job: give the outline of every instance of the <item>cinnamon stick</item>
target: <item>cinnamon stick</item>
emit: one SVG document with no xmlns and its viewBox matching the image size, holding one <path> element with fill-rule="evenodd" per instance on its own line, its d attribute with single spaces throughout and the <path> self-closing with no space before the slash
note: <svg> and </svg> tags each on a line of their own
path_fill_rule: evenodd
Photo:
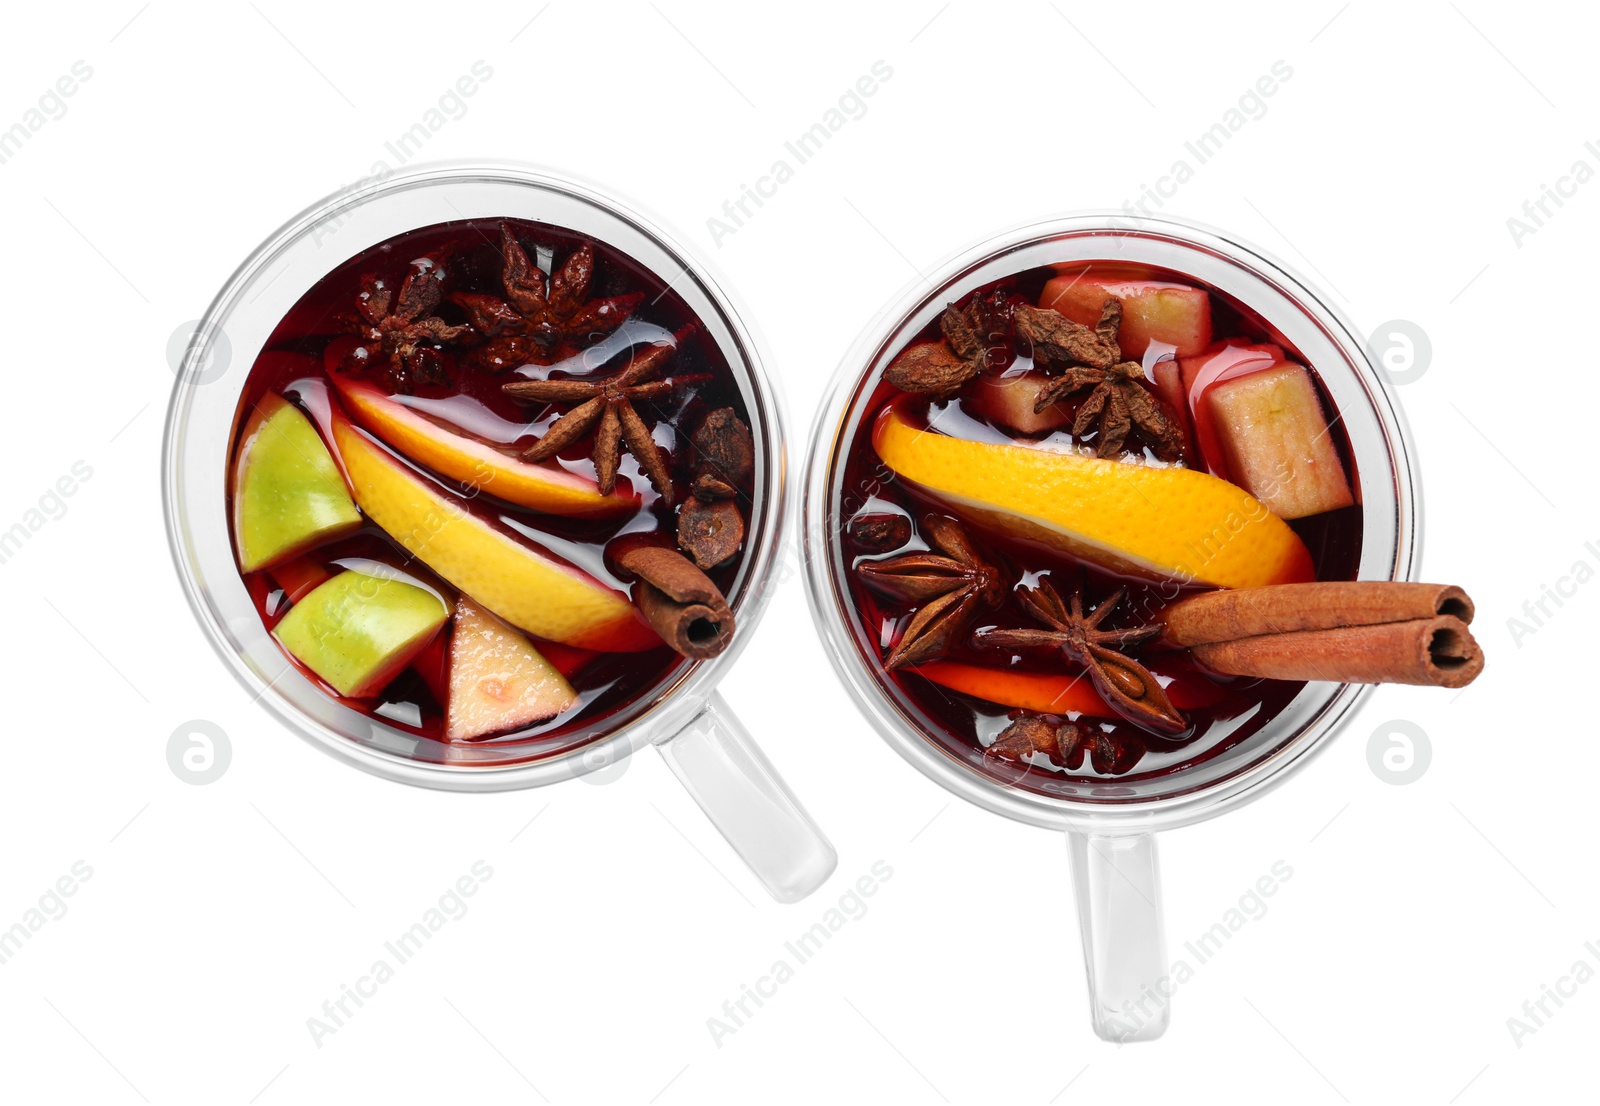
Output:
<svg viewBox="0 0 1600 1106">
<path fill-rule="evenodd" d="M 735 626 L 735 618 L 724 596 L 709 578 L 676 550 L 655 545 L 641 545 L 616 552 L 615 559 L 621 569 L 638 578 L 632 593 L 635 605 L 664 641 L 683 656 L 693 659 L 709 659 L 722 653 L 731 641 Z"/>
<path fill-rule="evenodd" d="M 1399 683 L 1459 688 L 1471 682 L 1483 668 L 1484 657 L 1468 626 L 1475 609 L 1463 589 L 1447 585 L 1373 581 L 1331 581 L 1218 591 L 1183 599 L 1164 610 L 1162 644 L 1189 648 L 1198 663 L 1221 674 L 1291 680 L 1321 680 L 1352 683 Z"/>
<path fill-rule="evenodd" d="M 1183 599 L 1168 606 L 1161 615 L 1166 627 L 1160 640 L 1165 644 L 1183 647 L 1261 635 L 1410 621 L 1448 615 L 1470 624 L 1474 614 L 1473 602 L 1461 588 L 1451 585 L 1379 581 L 1324 581 L 1213 591 Z"/>
<path fill-rule="evenodd" d="M 1430 618 L 1378 624 L 1260 635 L 1193 646 L 1192 655 L 1202 666 L 1223 674 L 1300 681 L 1323 680 L 1345 683 L 1393 683 L 1460 688 L 1471 682 L 1483 670 L 1483 655 L 1465 622 L 1449 614 Z"/>
</svg>

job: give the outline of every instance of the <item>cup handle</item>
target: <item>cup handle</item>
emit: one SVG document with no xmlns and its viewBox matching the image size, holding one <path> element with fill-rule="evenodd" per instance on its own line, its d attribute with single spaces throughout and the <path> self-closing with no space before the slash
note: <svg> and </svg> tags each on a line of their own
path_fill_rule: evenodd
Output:
<svg viewBox="0 0 1600 1106">
<path fill-rule="evenodd" d="M 719 694 L 713 693 L 702 710 L 683 728 L 656 743 L 657 750 L 706 815 L 775 899 L 786 904 L 800 901 L 821 885 L 835 869 L 838 855 Z"/>
<path fill-rule="evenodd" d="M 1168 1026 L 1172 984 L 1169 976 L 1161 907 L 1156 839 L 1153 834 L 1101 835 L 1068 831 L 1067 835 L 1088 979 L 1093 1027 L 1098 1037 L 1119 1043 L 1160 1038 Z"/>
</svg>

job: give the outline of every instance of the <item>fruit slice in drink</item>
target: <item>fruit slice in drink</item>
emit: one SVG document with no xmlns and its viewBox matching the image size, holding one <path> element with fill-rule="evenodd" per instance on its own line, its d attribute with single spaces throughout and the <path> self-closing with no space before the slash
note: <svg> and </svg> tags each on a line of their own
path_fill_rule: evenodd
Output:
<svg viewBox="0 0 1600 1106">
<path fill-rule="evenodd" d="M 628 490 L 603 495 L 594 480 L 570 473 L 552 464 L 529 464 L 488 443 L 441 425 L 366 382 L 335 371 L 329 375 L 346 409 L 361 424 L 407 457 L 477 491 L 530 509 L 559 515 L 581 517 L 607 516 L 637 510 L 640 497 Z"/>
<path fill-rule="evenodd" d="M 967 407 L 993 422 L 1027 436 L 1042 436 L 1071 422 L 1066 404 L 1055 403 L 1038 412 L 1034 408 L 1038 397 L 1053 379 L 1042 372 L 1029 372 L 1011 376 L 981 376 L 971 382 L 963 401 Z"/>
<path fill-rule="evenodd" d="M 522 635 L 465 597 L 458 602 L 450 648 L 446 740 L 465 741 L 547 720 L 579 702 L 576 691 L 554 666 Z"/>
<path fill-rule="evenodd" d="M 361 520 L 337 466 L 310 421 L 297 409 L 278 396 L 269 394 L 258 403 L 244 427 L 234 478 L 233 499 L 235 535 L 242 572 L 251 573 L 282 562 L 310 548 L 358 528 Z"/>
<path fill-rule="evenodd" d="M 1273 367 L 1212 385 L 1203 395 L 1208 414 L 1231 477 L 1263 501 L 1281 518 L 1296 519 L 1348 506 L 1355 502 L 1315 387 L 1306 368 L 1283 361 Z"/>
<path fill-rule="evenodd" d="M 331 414 L 331 438 L 361 510 L 411 553 L 460 590 L 509 623 L 537 637 L 597 651 L 636 652 L 663 645 L 660 639 L 638 613 L 629 597 L 517 533 L 475 513 L 467 501 L 427 479 L 364 434 L 337 411 Z"/>
<path fill-rule="evenodd" d="M 955 438 L 918 426 L 907 418 L 905 401 L 896 401 L 879 416 L 872 439 L 880 458 L 897 474 L 976 522 L 1018 539 L 1036 542 L 1117 572 L 1148 578 L 1169 578 L 1221 587 L 1245 587 L 1313 579 L 1314 572 L 1309 550 L 1289 526 L 1241 488 L 1213 476 L 1186 469 L 1133 464 L 1019 445 L 996 444 Z"/>
<path fill-rule="evenodd" d="M 1209 293 L 1187 285 L 1149 279 L 1136 270 L 1119 271 L 1116 267 L 1101 266 L 1058 271 L 1058 275 L 1045 284 L 1038 306 L 1056 310 L 1069 319 L 1086 326 L 1095 326 L 1107 297 L 1120 300 L 1123 313 L 1118 340 L 1124 358 L 1140 359 L 1153 341 L 1172 346 L 1180 357 L 1199 354 L 1211 340 L 1212 328 Z"/>
<path fill-rule="evenodd" d="M 449 616 L 449 608 L 436 594 L 411 584 L 346 570 L 310 592 L 291 608 L 273 631 L 283 647 L 345 697 L 360 698 L 377 694 L 432 640 Z"/>
</svg>

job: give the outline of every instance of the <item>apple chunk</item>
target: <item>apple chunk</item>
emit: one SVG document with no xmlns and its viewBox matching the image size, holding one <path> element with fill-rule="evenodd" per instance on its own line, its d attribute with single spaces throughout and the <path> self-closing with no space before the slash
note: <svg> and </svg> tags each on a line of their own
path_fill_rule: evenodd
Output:
<svg viewBox="0 0 1600 1106">
<path fill-rule="evenodd" d="M 281 563 L 310 548 L 356 529 L 362 522 L 337 466 L 307 416 L 278 396 L 268 395 L 258 402 L 244 428 L 234 474 L 233 501 L 234 527 L 241 570 L 247 574 Z"/>
<path fill-rule="evenodd" d="M 522 635 L 464 597 L 458 603 L 450 646 L 446 739 L 452 741 L 467 741 L 549 719 L 577 703 L 579 696 L 559 671 Z"/>
<path fill-rule="evenodd" d="M 348 569 L 310 592 L 291 608 L 273 631 L 284 648 L 345 697 L 360 698 L 378 694 L 432 640 L 449 616 L 447 604 L 434 593 L 400 580 L 382 578 Z"/>
<path fill-rule="evenodd" d="M 1210 343 L 1212 332 L 1209 294 L 1205 290 L 1175 283 L 1129 278 L 1113 270 L 1102 273 L 1093 269 L 1059 274 L 1045 284 L 1038 306 L 1056 310 L 1072 321 L 1093 327 L 1108 296 L 1120 300 L 1124 312 L 1117 341 L 1124 356 L 1130 359 L 1140 359 L 1153 341 L 1172 346 L 1180 358 L 1198 354 Z"/>
<path fill-rule="evenodd" d="M 1203 394 L 1210 421 L 1232 478 L 1282 519 L 1294 519 L 1350 506 L 1354 501 L 1314 384 L 1306 368 L 1285 361 L 1274 366 L 1213 385 Z"/>
<path fill-rule="evenodd" d="M 1067 409 L 1062 403 L 1053 404 L 1036 413 L 1034 409 L 1039 395 L 1052 379 L 1041 372 L 1030 372 L 1010 377 L 981 376 L 972 383 L 963 399 L 963 404 L 990 421 L 1025 435 L 1044 435 L 1070 422 Z"/>
</svg>

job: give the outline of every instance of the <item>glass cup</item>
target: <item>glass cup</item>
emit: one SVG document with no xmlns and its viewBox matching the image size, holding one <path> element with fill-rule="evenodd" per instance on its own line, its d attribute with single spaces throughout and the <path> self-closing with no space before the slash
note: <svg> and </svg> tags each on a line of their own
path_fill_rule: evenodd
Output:
<svg viewBox="0 0 1600 1106">
<path fill-rule="evenodd" d="M 545 785 L 609 767 L 646 744 L 654 745 L 708 816 L 776 900 L 796 902 L 820 886 L 836 865 L 836 852 L 714 689 L 753 632 L 767 604 L 785 520 L 785 444 L 780 400 L 766 373 L 759 343 L 735 300 L 699 259 L 628 204 L 592 185 L 546 170 L 497 164 L 429 164 L 357 183 L 312 206 L 272 235 L 229 279 L 207 311 L 181 362 L 166 422 L 162 476 L 167 534 L 179 576 L 194 614 L 228 668 L 285 726 L 340 760 L 389 779 L 448 791 L 496 791 Z M 347 258 L 401 233 L 453 220 L 504 218 L 534 220 L 566 228 L 611 247 L 653 271 L 688 303 L 731 366 L 752 423 L 757 461 L 745 556 L 728 596 L 738 626 L 731 647 L 713 660 L 681 662 L 624 709 L 607 717 L 588 739 L 551 754 L 513 742 L 453 746 L 422 738 L 340 704 L 294 667 L 264 627 L 238 573 L 228 531 L 225 484 L 239 401 L 250 367 L 279 320 L 313 284 Z"/>
<path fill-rule="evenodd" d="M 952 301 L 1003 276 L 1048 264 L 1090 260 L 1142 263 L 1188 275 L 1250 307 L 1314 365 L 1345 424 L 1358 473 L 1363 529 L 1359 579 L 1409 580 L 1419 554 L 1418 496 L 1407 429 L 1385 380 L 1375 371 L 1357 334 L 1321 293 L 1276 261 L 1229 234 L 1174 220 L 1088 214 L 1023 225 L 964 251 L 919 280 L 871 322 L 845 356 L 813 427 L 802 513 L 808 595 L 824 645 L 839 676 L 870 724 L 897 752 L 931 779 L 976 805 L 1025 823 L 1066 832 L 1087 969 L 1093 1028 L 1103 1038 L 1120 1042 L 1158 1037 L 1167 1027 L 1174 984 L 1167 971 L 1155 833 L 1218 815 L 1283 782 L 1319 751 L 1370 689 L 1353 685 L 1309 683 L 1271 722 L 1230 749 L 1188 768 L 1145 780 L 1056 777 L 1024 789 L 1001 777 L 978 750 L 953 750 L 921 728 L 916 711 L 858 642 L 876 639 L 861 626 L 844 581 L 850 564 L 841 542 L 844 455 L 865 414 L 871 387 L 894 355 Z"/>
</svg>

